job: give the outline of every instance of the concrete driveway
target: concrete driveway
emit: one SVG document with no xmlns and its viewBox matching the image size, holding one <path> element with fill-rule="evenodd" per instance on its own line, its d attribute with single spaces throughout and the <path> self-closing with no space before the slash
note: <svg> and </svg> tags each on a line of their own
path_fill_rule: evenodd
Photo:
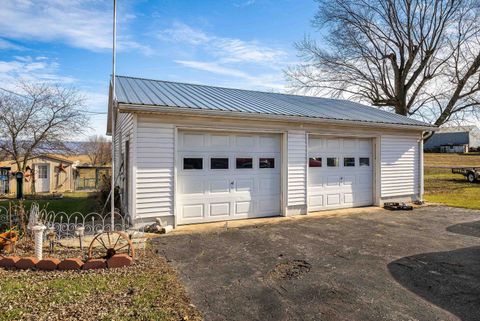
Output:
<svg viewBox="0 0 480 321">
<path fill-rule="evenodd" d="M 156 243 L 160 254 L 164 255 L 178 271 L 194 304 L 204 313 L 206 320 L 462 320 L 480 320 L 480 211 L 431 206 L 416 209 L 412 212 L 391 212 L 379 209 L 355 210 L 338 215 L 327 214 L 299 218 L 252 222 L 247 226 L 226 229 L 220 228 L 210 230 L 204 226 L 198 227 L 199 233 L 195 233 L 195 227 L 159 238 Z"/>
</svg>

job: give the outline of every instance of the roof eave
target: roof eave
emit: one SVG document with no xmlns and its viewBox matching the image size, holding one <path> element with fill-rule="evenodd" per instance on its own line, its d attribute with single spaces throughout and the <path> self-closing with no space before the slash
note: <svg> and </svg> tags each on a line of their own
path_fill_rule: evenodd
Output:
<svg viewBox="0 0 480 321">
<path fill-rule="evenodd" d="M 153 105 L 141 105 L 124 103 L 118 102 L 118 112 L 143 112 L 161 114 L 168 114 L 187 115 L 198 116 L 221 117 L 240 119 L 263 119 L 273 121 L 291 121 L 300 122 L 341 124 L 346 125 L 350 124 L 358 126 L 392 128 L 397 128 L 425 131 L 435 131 L 438 127 L 433 125 L 427 126 L 378 122 L 360 121 L 308 117 L 281 115 L 254 113 L 237 112 L 200 109 L 176 107 Z"/>
</svg>

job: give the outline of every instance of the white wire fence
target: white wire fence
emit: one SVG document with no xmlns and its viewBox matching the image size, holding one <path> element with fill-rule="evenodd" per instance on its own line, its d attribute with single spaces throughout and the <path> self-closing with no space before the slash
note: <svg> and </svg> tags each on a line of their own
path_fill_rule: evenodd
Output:
<svg viewBox="0 0 480 321">
<path fill-rule="evenodd" d="M 17 206 L 0 206 L 0 230 L 7 230 L 12 228 L 21 229 L 22 220 L 25 225 L 31 227 L 38 223 L 44 224 L 49 232 L 54 232 L 57 240 L 76 237 L 77 231 L 81 228 L 85 236 L 92 235 L 113 230 L 118 231 L 127 231 L 130 227 L 130 223 L 127 217 L 123 215 L 117 210 L 113 213 L 114 218 L 112 227 L 111 213 L 100 214 L 96 212 L 86 213 L 75 212 L 71 213 L 50 211 L 46 209 L 40 209 L 38 203 L 32 203 L 29 209 L 25 208 L 23 213 L 21 213 L 22 209 Z"/>
</svg>

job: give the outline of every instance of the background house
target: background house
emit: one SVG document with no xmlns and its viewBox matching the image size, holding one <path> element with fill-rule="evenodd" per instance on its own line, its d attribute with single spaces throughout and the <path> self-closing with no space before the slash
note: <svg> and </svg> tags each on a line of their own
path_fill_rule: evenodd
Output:
<svg viewBox="0 0 480 321">
<path fill-rule="evenodd" d="M 478 127 L 474 126 L 460 126 L 458 127 L 449 127 L 441 128 L 435 132 L 435 134 L 425 143 L 424 148 L 425 151 L 429 151 L 447 153 L 467 153 L 471 151 L 478 150 L 480 147 L 480 131 Z"/>
<path fill-rule="evenodd" d="M 67 159 L 52 155 L 41 155 L 27 160 L 27 170 L 24 174 L 23 190 L 25 194 L 30 194 L 34 192 L 40 193 L 64 192 L 73 190 L 73 162 Z M 12 160 L 0 162 L 0 168 L 2 168 L 2 187 L 4 194 L 12 194 L 16 193 L 17 186 L 17 182 L 14 175 L 18 170 L 16 163 Z"/>
<path fill-rule="evenodd" d="M 93 165 L 89 163 L 89 159 L 87 155 L 81 155 L 67 156 L 55 154 L 36 156 L 27 161 L 27 170 L 24 175 L 23 190 L 24 194 L 41 193 L 84 191 L 94 191 L 99 189 L 103 181 L 108 180 L 111 172 L 111 164 L 97 165 Z M 17 181 L 14 175 L 18 170 L 16 163 L 10 160 L 0 162 L 0 195 L 15 195 L 17 190 Z"/>
</svg>

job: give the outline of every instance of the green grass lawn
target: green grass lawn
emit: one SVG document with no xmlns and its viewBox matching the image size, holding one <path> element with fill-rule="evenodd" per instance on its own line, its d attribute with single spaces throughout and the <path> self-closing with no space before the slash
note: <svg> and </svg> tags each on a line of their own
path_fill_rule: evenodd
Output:
<svg viewBox="0 0 480 321">
<path fill-rule="evenodd" d="M 79 212 L 85 214 L 92 212 L 97 212 L 101 209 L 95 197 L 95 193 L 79 192 L 73 193 L 65 193 L 63 198 L 59 199 L 46 199 L 42 198 L 36 199 L 28 199 L 23 202 L 28 210 L 33 202 L 39 203 L 40 209 L 46 208 L 48 211 L 61 212 L 65 212 L 66 214 L 70 214 L 75 212 Z M 8 201 L 0 201 L 0 206 L 8 207 Z M 16 200 L 9 200 L 12 202 L 16 202 Z"/>
<path fill-rule="evenodd" d="M 0 308 L 0 321 L 15 320 L 189 320 L 193 321 L 202 320 L 199 312 L 191 305 L 181 284 L 172 268 L 167 265 L 166 260 L 153 252 L 137 259 L 134 265 L 127 268 L 91 271 L 60 271 L 46 272 L 24 271 L 10 271 L 0 270 L 0 294 L 2 301 Z"/>
<path fill-rule="evenodd" d="M 429 202 L 440 203 L 450 206 L 474 209 L 480 209 L 480 183 L 469 183 L 464 176 L 456 174 L 452 174 L 450 169 L 446 168 L 427 168 L 425 170 L 425 200 Z"/>
</svg>

